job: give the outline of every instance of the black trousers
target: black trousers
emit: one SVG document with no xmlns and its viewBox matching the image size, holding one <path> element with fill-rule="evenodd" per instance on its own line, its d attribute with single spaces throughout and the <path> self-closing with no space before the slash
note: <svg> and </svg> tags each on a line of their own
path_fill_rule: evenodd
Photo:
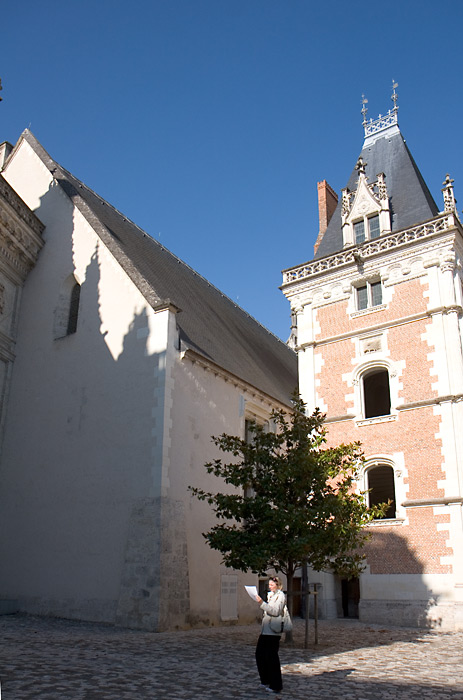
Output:
<svg viewBox="0 0 463 700">
<path fill-rule="evenodd" d="M 262 684 L 267 685 L 273 690 L 278 691 L 282 691 L 282 682 L 280 662 L 278 653 L 279 649 L 280 636 L 274 635 L 265 635 L 261 634 L 258 639 L 255 653 L 257 666 L 260 678 Z"/>
</svg>

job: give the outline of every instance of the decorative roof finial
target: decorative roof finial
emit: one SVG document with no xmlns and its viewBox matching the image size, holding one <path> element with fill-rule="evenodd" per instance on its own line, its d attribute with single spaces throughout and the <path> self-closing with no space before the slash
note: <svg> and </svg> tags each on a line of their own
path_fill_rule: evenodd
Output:
<svg viewBox="0 0 463 700">
<path fill-rule="evenodd" d="M 378 118 L 374 121 L 370 118 L 369 122 L 366 119 L 366 111 L 365 103 L 368 101 L 363 97 L 362 102 L 364 105 L 362 112 L 364 119 L 363 123 L 365 135 L 365 139 L 369 138 L 369 145 L 377 139 L 389 128 L 398 126 L 398 119 L 397 114 L 399 109 L 397 103 L 398 97 L 396 90 L 398 83 L 393 80 L 392 85 L 393 93 L 391 97 L 394 105 L 393 109 L 388 111 L 384 116 L 380 114 Z"/>
<path fill-rule="evenodd" d="M 362 157 L 360 156 L 356 164 L 355 168 L 358 172 L 360 176 L 360 174 L 365 174 L 365 168 L 367 164 L 367 163 L 363 161 Z"/>
<path fill-rule="evenodd" d="M 398 87 L 398 83 L 393 80 L 395 79 L 392 79 L 392 83 L 393 93 L 391 97 L 392 100 L 394 105 L 393 110 L 394 113 L 397 113 L 398 109 L 399 109 L 397 105 L 398 96 L 396 92 L 396 88 Z"/>
<path fill-rule="evenodd" d="M 362 124 L 365 128 L 367 122 L 366 117 L 368 109 L 365 105 L 369 102 L 368 101 L 367 97 L 366 99 L 364 94 L 362 94 L 362 104 L 363 106 L 361 112 L 363 116 L 363 120 Z"/>
<path fill-rule="evenodd" d="M 442 190 L 444 199 L 444 210 L 446 213 L 451 212 L 456 213 L 456 200 L 454 194 L 453 188 L 453 184 L 454 180 L 450 178 L 449 174 L 447 174 L 444 182 L 442 183 L 444 186 Z"/>
</svg>

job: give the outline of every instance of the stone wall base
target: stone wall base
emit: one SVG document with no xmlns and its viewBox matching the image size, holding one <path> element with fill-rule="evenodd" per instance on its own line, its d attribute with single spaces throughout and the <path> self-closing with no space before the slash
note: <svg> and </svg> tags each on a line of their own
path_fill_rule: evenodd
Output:
<svg viewBox="0 0 463 700">
<path fill-rule="evenodd" d="M 0 599 L 0 615 L 6 615 L 13 614 L 19 611 L 19 604 L 18 600 L 8 599 Z"/>
<path fill-rule="evenodd" d="M 456 601 L 445 603 L 437 603 L 432 600 L 424 600 L 404 601 L 392 600 L 388 601 L 382 600 L 361 600 L 359 604 L 359 621 L 368 623 L 390 625 L 402 627 L 412 627 L 451 631 L 463 630 L 463 602 Z"/>
<path fill-rule="evenodd" d="M 37 597 L 32 597 L 28 598 L 22 598 L 16 601 L 17 605 L 16 611 L 38 616 L 63 618 L 73 620 L 92 622 L 99 622 L 111 624 L 115 623 L 117 601 L 93 599 L 57 599 Z"/>
</svg>

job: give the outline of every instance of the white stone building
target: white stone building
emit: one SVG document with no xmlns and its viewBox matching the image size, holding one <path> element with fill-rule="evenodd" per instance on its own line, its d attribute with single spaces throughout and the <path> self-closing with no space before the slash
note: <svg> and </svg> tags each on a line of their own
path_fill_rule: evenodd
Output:
<svg viewBox="0 0 463 700">
<path fill-rule="evenodd" d="M 44 226 L 21 199 L 4 178 L 0 174 L 0 445 L 3 433 L 10 388 L 10 382 L 14 363 L 17 328 L 21 305 L 21 297 L 24 283 L 30 271 L 34 266 L 43 244 L 42 234 Z M 9 153 L 5 143 L 0 149 L 0 165 Z"/>
<path fill-rule="evenodd" d="M 245 436 L 246 419 L 267 420 L 272 408 L 287 407 L 299 373 L 299 389 L 310 410 L 318 406 L 326 413 L 331 444 L 360 440 L 366 457 L 358 488 L 370 489 L 370 503 L 391 499 L 387 517 L 372 524 L 366 571 L 357 582 L 311 571 L 310 582 L 320 584 L 321 613 L 328 617 L 359 615 L 361 620 L 457 629 L 463 627 L 463 349 L 463 233 L 449 176 L 443 183 L 443 211 L 436 205 L 401 135 L 395 107 L 387 116 L 364 124 L 366 136 L 360 156 L 340 200 L 325 180 L 318 184 L 320 227 L 313 260 L 284 271 L 282 290 L 292 305 L 291 350 L 195 272 L 55 162 L 27 130 L 12 150 L 5 144 L 0 151 L 0 409 L 0 609 L 94 620 L 153 630 L 254 619 L 256 611 L 241 586 L 256 579 L 225 568 L 200 535 L 215 522 L 209 506 L 189 496 L 188 485 L 211 488 L 204 464 L 216 455 L 210 437 L 225 432 Z"/>
<path fill-rule="evenodd" d="M 246 418 L 267 419 L 273 407 L 286 407 L 297 384 L 297 355 L 223 294 L 56 163 L 29 132 L 25 131 L 3 165 L 4 185 L 19 195 L 33 212 L 30 235 L 38 252 L 42 221 L 44 246 L 25 282 L 15 348 L 0 347 L 14 361 L 0 467 L 0 600 L 27 612 L 114 623 L 153 630 L 254 619 L 256 611 L 241 585 L 256 580 L 225 568 L 200 534 L 215 522 L 210 506 L 191 497 L 187 486 L 207 487 L 205 462 L 218 455 L 210 437 L 225 432 L 244 436 Z"/>
</svg>

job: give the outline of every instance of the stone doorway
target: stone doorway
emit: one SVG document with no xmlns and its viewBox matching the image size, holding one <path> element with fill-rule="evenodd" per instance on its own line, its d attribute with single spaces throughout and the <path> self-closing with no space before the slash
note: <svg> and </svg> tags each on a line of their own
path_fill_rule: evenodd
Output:
<svg viewBox="0 0 463 700">
<path fill-rule="evenodd" d="M 342 579 L 341 582 L 342 616 L 346 618 L 359 618 L 359 612 L 360 590 L 359 578 L 353 578 L 351 579 Z"/>
</svg>

